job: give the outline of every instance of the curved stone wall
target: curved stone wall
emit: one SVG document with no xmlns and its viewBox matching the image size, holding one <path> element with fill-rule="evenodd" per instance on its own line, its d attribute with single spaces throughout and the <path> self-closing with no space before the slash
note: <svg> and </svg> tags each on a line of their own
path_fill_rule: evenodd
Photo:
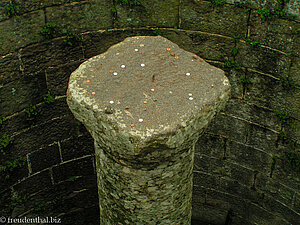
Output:
<svg viewBox="0 0 300 225">
<path fill-rule="evenodd" d="M 66 104 L 66 89 L 70 74 L 86 59 L 104 52 L 111 46 L 130 36 L 143 35 L 162 35 L 186 50 L 195 53 L 210 63 L 224 70 L 232 85 L 232 96 L 225 109 L 217 116 L 196 145 L 194 172 L 193 217 L 195 224 L 300 224 L 300 162 L 299 141 L 300 135 L 299 86 L 300 82 L 299 65 L 299 4 L 297 0 L 282 1 L 184 0 L 138 0 L 96 0 L 84 1 L 62 0 L 48 1 L 3 0 L 0 4 L 0 148 L 0 216 L 15 218 L 20 217 L 55 217 L 61 219 L 62 224 L 99 224 L 99 212 L 93 143 L 92 139 L 83 126 L 74 119 Z"/>
</svg>

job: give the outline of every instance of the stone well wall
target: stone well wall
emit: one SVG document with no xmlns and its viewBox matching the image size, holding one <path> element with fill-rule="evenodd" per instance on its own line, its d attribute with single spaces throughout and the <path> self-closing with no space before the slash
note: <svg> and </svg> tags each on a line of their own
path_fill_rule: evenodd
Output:
<svg viewBox="0 0 300 225">
<path fill-rule="evenodd" d="M 232 1 L 214 0 L 210 1 L 192 0 L 139 0 L 140 5 L 126 5 L 125 1 L 99 0 L 82 1 L 64 0 L 47 1 L 3 0 L 0 4 L 0 120 L 0 216 L 20 217 L 49 216 L 61 218 L 63 224 L 99 224 L 99 215 L 93 141 L 83 125 L 74 119 L 66 103 L 66 92 L 69 75 L 86 59 L 104 52 L 111 46 L 130 36 L 143 35 L 162 35 L 186 50 L 195 53 L 211 64 L 225 70 L 232 86 L 232 96 L 224 110 L 217 116 L 196 145 L 194 172 L 193 211 L 194 224 L 217 224 L 300 224 L 300 162 L 299 141 L 300 137 L 299 50 L 299 0 L 283 1 Z"/>
</svg>

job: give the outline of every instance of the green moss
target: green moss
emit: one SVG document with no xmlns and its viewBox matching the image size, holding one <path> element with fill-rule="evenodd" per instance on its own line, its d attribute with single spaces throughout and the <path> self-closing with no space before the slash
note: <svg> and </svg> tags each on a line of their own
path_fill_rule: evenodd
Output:
<svg viewBox="0 0 300 225">
<path fill-rule="evenodd" d="M 238 48 L 234 47 L 230 52 L 232 56 L 236 56 L 238 53 Z"/>
<path fill-rule="evenodd" d="M 0 151 L 3 155 L 7 154 L 5 152 L 5 150 L 9 145 L 13 143 L 14 139 L 8 134 L 4 134 L 0 139 Z"/>
<path fill-rule="evenodd" d="M 9 203 L 5 205 L 5 211 L 9 216 L 13 210 L 16 206 L 22 205 L 27 201 L 27 197 L 26 195 L 24 196 L 19 195 L 17 192 L 13 191 L 12 192 L 11 197 Z"/>
<path fill-rule="evenodd" d="M 224 64 L 224 67 L 230 68 L 234 68 L 238 70 L 242 69 L 243 68 L 239 65 L 238 65 L 236 61 L 232 60 L 226 60 Z"/>
<path fill-rule="evenodd" d="M 1 118 L 0 116 L 0 124 L 1 126 L 6 119 L 7 118 L 3 117 Z"/>
<path fill-rule="evenodd" d="M 44 96 L 43 100 L 46 104 L 50 104 L 55 102 L 55 98 L 52 96 L 51 95 L 49 92 Z"/>
<path fill-rule="evenodd" d="M 291 122 L 291 118 L 289 114 L 289 112 L 274 110 L 273 113 L 277 116 L 278 120 L 282 126 L 289 125 Z"/>
<path fill-rule="evenodd" d="M 16 159 L 12 161 L 6 161 L 4 165 L 0 166 L 0 171 L 4 174 L 5 178 L 6 179 L 10 179 L 12 172 L 16 170 L 14 169 L 20 168 L 25 165 L 26 161 L 26 158 L 22 158 L 20 159 Z"/>
<path fill-rule="evenodd" d="M 42 29 L 39 34 L 44 38 L 45 43 L 48 43 L 52 42 L 49 40 L 53 39 L 56 33 L 56 25 L 52 23 L 46 23 L 42 28 Z"/>
<path fill-rule="evenodd" d="M 162 31 L 159 29 L 157 29 L 153 31 L 153 34 L 157 36 L 162 36 Z"/>
<path fill-rule="evenodd" d="M 282 83 L 283 88 L 290 90 L 291 89 L 296 89 L 300 87 L 292 78 L 288 77 L 282 77 L 280 80 L 281 85 Z"/>
<path fill-rule="evenodd" d="M 81 39 L 77 34 L 73 33 L 67 33 L 65 39 L 64 38 L 64 43 L 69 46 L 74 46 L 79 43 L 80 43 Z"/>
<path fill-rule="evenodd" d="M 258 12 L 258 14 L 262 20 L 267 20 L 271 19 L 271 11 L 266 9 L 260 9 L 256 12 Z"/>
<path fill-rule="evenodd" d="M 37 213 L 40 212 L 45 211 L 46 202 L 38 202 L 40 203 L 36 203 L 34 207 L 33 211 Z"/>
<path fill-rule="evenodd" d="M 122 5 L 131 7 L 134 6 L 141 5 L 141 3 L 137 0 L 115 0 L 115 2 Z"/>
<path fill-rule="evenodd" d="M 221 6 L 225 5 L 226 1 L 224 0 L 210 0 L 211 3 L 216 6 Z"/>
<path fill-rule="evenodd" d="M 35 105 L 31 105 L 24 110 L 26 115 L 26 119 L 29 121 L 33 121 L 37 119 L 38 116 L 42 114 L 42 110 L 38 108 L 39 107 Z"/>
<path fill-rule="evenodd" d="M 245 40 L 246 43 L 254 47 L 257 46 L 258 46 L 259 42 L 253 41 L 250 40 L 249 37 L 246 37 Z"/>
<path fill-rule="evenodd" d="M 72 176 L 68 178 L 67 181 L 71 181 L 72 182 L 78 179 L 79 178 L 81 177 L 79 176 Z"/>
<path fill-rule="evenodd" d="M 17 5 L 16 4 L 14 1 L 10 1 L 9 5 L 5 11 L 6 14 L 10 17 L 11 17 L 19 15 L 20 9 L 21 8 Z"/>
<path fill-rule="evenodd" d="M 243 84 L 250 84 L 251 83 L 250 80 L 245 77 L 241 77 L 240 79 L 239 77 L 239 81 Z"/>
<path fill-rule="evenodd" d="M 293 170 L 297 172 L 300 172 L 300 151 L 290 151 L 286 153 L 286 158 L 288 163 Z"/>
</svg>

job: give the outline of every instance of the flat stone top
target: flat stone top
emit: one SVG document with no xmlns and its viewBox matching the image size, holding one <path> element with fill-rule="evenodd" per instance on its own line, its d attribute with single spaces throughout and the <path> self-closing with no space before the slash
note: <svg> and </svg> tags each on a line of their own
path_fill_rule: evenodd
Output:
<svg viewBox="0 0 300 225">
<path fill-rule="evenodd" d="M 104 53 L 94 57 L 85 62 L 71 75 L 69 83 L 68 96 L 69 101 L 74 101 L 97 114 L 105 115 L 126 131 L 136 133 L 142 133 L 146 132 L 151 135 L 155 133 L 168 132 L 186 124 L 194 115 L 204 109 L 206 105 L 212 105 L 224 93 L 230 89 L 230 84 L 223 71 L 210 65 L 198 56 L 182 49 L 170 41 L 160 36 L 138 36 L 127 38 L 122 42 L 111 47 Z"/>
</svg>

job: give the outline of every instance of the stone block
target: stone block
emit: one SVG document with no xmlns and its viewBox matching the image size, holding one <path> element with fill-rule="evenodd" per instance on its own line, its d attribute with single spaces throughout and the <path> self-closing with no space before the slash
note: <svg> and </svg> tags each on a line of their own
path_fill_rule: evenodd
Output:
<svg viewBox="0 0 300 225">
<path fill-rule="evenodd" d="M 39 192 L 52 186 L 52 183 L 49 170 L 48 170 L 43 171 L 43 172 L 35 174 L 29 177 L 17 184 L 13 186 L 13 189 L 18 193 L 23 196 L 26 195 L 26 196 Z"/>
<path fill-rule="evenodd" d="M 0 60 L 0 87 L 10 82 L 19 78 L 20 78 L 21 74 L 20 68 L 21 64 L 19 60 L 16 52 L 14 52 L 1 57 Z"/>
<path fill-rule="evenodd" d="M 139 0 L 140 5 L 131 6 L 115 3 L 116 16 L 115 27 L 143 27 L 147 26 L 164 27 L 171 27 L 178 26 L 178 20 L 179 0 L 171 0 L 167 2 L 163 0 L 155 0 L 151 1 L 143 0 Z"/>
<path fill-rule="evenodd" d="M 293 202 L 295 197 L 296 191 L 295 189 L 290 188 L 282 183 L 278 180 L 271 179 L 269 176 L 260 174 L 256 179 L 256 183 L 255 187 L 260 191 L 267 194 L 275 199 L 279 201 L 288 207 L 291 208 L 293 207 Z"/>
<path fill-rule="evenodd" d="M 0 88 L 0 106 L 1 110 L 0 117 L 9 115 L 22 110 L 30 105 L 34 105 L 41 101 L 42 101 L 43 97 L 47 92 L 45 77 L 43 73 L 40 73 L 33 77 L 22 77 L 21 79 L 15 80 L 7 84 Z"/>
<path fill-rule="evenodd" d="M 266 195 L 265 196 L 263 203 L 264 201 L 264 208 L 268 211 L 278 215 L 282 218 L 281 221 L 284 220 L 287 222 L 284 224 L 297 224 L 300 220 L 300 213 L 298 213 L 291 208 L 287 206 L 283 203 L 278 200 L 273 198 L 273 197 Z"/>
<path fill-rule="evenodd" d="M 251 148 L 253 147 L 243 145 L 232 141 L 232 142 L 229 143 L 228 148 L 229 155 L 228 157 L 231 162 L 237 162 L 241 165 L 248 168 L 266 173 L 270 171 L 271 163 L 272 163 L 271 156 L 271 155 L 266 152 L 263 151 L 256 148 Z"/>
<path fill-rule="evenodd" d="M 47 88 L 52 91 L 50 92 L 54 95 L 59 96 L 65 96 L 66 94 L 69 77 L 70 75 L 83 61 L 79 61 L 77 62 L 73 62 L 68 64 L 60 65 L 57 67 L 47 68 L 45 74 L 46 72 Z"/>
<path fill-rule="evenodd" d="M 207 129 L 207 132 L 211 133 L 215 135 L 219 135 L 242 143 L 246 143 L 247 138 L 249 134 L 250 126 L 250 124 L 242 120 L 237 119 L 221 113 L 218 115 L 212 120 Z"/>
<path fill-rule="evenodd" d="M 0 3 L 0 22 L 4 20 L 7 20 L 9 17 L 7 13 L 6 14 L 6 10 L 7 10 L 9 6 L 10 0 L 2 0 Z"/>
<path fill-rule="evenodd" d="M 66 99 L 64 98 L 59 98 L 61 99 L 56 99 L 55 102 L 48 104 L 43 103 L 37 106 L 43 112 L 34 119 L 34 125 L 39 125 L 56 118 L 59 116 L 65 116 L 67 115 L 72 116 L 70 111 L 68 107 L 67 108 Z M 32 121 L 27 121 L 27 115 L 28 114 L 23 111 L 18 113 L 17 113 L 12 116 L 8 117 L 2 124 L 0 127 L 1 127 L 1 131 L 0 133 L 4 134 L 5 133 L 11 134 L 16 133 L 31 126 L 33 123 Z"/>
<path fill-rule="evenodd" d="M 29 154 L 29 158 L 31 166 L 32 172 L 35 173 L 42 170 L 57 164 L 61 162 L 60 156 L 59 149 L 57 144 L 53 144 L 53 145 L 42 148 Z"/>
<path fill-rule="evenodd" d="M 36 0 L 15 0 L 15 2 L 20 8 L 20 12 L 21 14 L 32 11 L 43 9 L 47 7 L 59 5 L 67 4 L 71 2 L 75 2 L 86 1 L 84 0 L 42 0 L 44 1 Z"/>
<path fill-rule="evenodd" d="M 1 29 L 0 37 L 1 41 L 0 50 L 0 55 L 4 55 L 10 52 L 14 52 L 15 50 L 37 41 L 41 40 L 41 37 L 37 35 L 41 27 L 44 23 L 44 14 L 42 10 L 38 11 L 34 11 L 17 17 L 13 17 L 0 23 L 0 31 Z"/>
<path fill-rule="evenodd" d="M 278 134 L 263 127 L 252 125 L 249 131 L 249 136 L 247 140 L 247 145 L 249 145 L 252 147 L 263 150 L 267 153 L 270 154 L 276 153 L 276 143 L 278 136 Z M 262 141 L 263 139 L 263 143 Z"/>
<path fill-rule="evenodd" d="M 248 13 L 243 10 L 243 9 L 229 5 L 219 6 L 215 6 L 211 3 L 204 1 L 193 1 L 183 0 L 180 6 L 180 10 L 181 20 L 180 28 L 185 29 L 197 30 L 212 33 L 224 35 L 232 37 L 237 37 L 238 35 L 245 36 L 247 29 L 247 25 Z"/>
<path fill-rule="evenodd" d="M 26 211 L 31 208 L 34 208 L 37 202 L 42 202 L 47 203 L 46 209 L 43 213 L 49 216 L 53 215 L 58 216 L 56 215 L 67 213 L 74 210 L 76 208 L 89 207 L 95 205 L 97 205 L 98 201 L 97 184 L 96 177 L 93 173 L 92 175 L 80 176 L 73 176 L 68 180 L 60 182 L 59 183 L 45 189 L 40 192 L 33 195 L 28 198 L 25 204 Z M 83 197 L 86 200 L 83 204 Z M 79 194 L 83 192 L 85 193 L 83 195 Z M 64 221 L 61 222 L 64 223 Z"/>
<path fill-rule="evenodd" d="M 292 64 L 290 70 L 289 76 L 295 83 L 296 84 L 300 86 L 300 57 L 296 57 L 296 55 L 292 60 Z M 300 46 L 300 42 L 299 40 L 299 44 Z M 300 53 L 300 48 L 299 51 Z"/>
<path fill-rule="evenodd" d="M 74 138 L 61 142 L 61 149 L 63 161 L 65 161 L 77 158 L 82 157 L 86 155 L 94 155 L 94 141 L 90 135 L 86 136 L 82 136 Z"/>
<path fill-rule="evenodd" d="M 28 176 L 28 172 L 29 172 L 26 158 L 22 158 L 18 159 L 18 163 L 14 164 L 17 162 L 13 160 L 6 160 L 6 158 L 4 154 L 2 157 L 1 155 L 2 160 L 1 161 L 0 167 L 5 167 L 5 171 L 0 170 L 0 190 L 4 190 L 7 189 L 14 184 Z M 16 167 L 11 166 L 13 165 L 17 165 L 18 166 Z M 20 165 L 18 165 L 17 164 L 19 164 L 20 162 Z"/>
<path fill-rule="evenodd" d="M 298 16 L 296 18 L 299 22 L 300 18 L 300 12 L 299 7 L 300 5 L 298 0 L 291 0 L 289 1 L 288 1 L 285 7 L 286 11 L 291 14 L 294 15 Z"/>
<path fill-rule="evenodd" d="M 293 203 L 294 205 L 293 209 L 298 213 L 300 213 L 300 194 L 298 193 L 296 193 L 295 196 Z"/>
<path fill-rule="evenodd" d="M 78 45 L 71 47 L 64 42 L 64 38 L 58 38 L 51 41 L 51 43 L 39 43 L 31 45 L 23 49 L 21 49 L 20 53 L 22 62 L 22 66 L 23 72 L 25 76 L 34 76 L 34 75 L 44 71 L 49 68 L 57 67 L 60 65 L 64 65 L 77 62 L 84 59 L 82 47 Z"/>
<path fill-rule="evenodd" d="M 232 90 L 231 95 L 233 98 L 239 98 L 239 99 L 243 98 L 244 92 L 244 87 L 240 80 L 243 77 L 245 77 L 245 73 L 241 70 L 237 70 L 233 68 L 231 68 L 227 74 L 226 72 L 226 74 L 229 79 L 232 86 Z"/>
<path fill-rule="evenodd" d="M 87 224 L 85 225 L 99 224 L 99 217 L 100 219 L 99 210 L 99 206 L 95 205 L 94 206 L 85 208 L 79 208 L 71 210 L 63 215 L 62 214 L 61 219 L 64 223 L 69 224 L 74 224 L 74 221 L 77 221 L 78 224 Z"/>
<path fill-rule="evenodd" d="M 298 111 L 295 106 L 291 104 L 293 101 L 296 102 L 297 94 L 294 90 L 287 88 L 283 86 L 281 81 L 269 76 L 266 76 L 262 74 L 253 72 L 249 72 L 247 78 L 249 82 L 246 86 L 245 95 L 245 99 L 251 103 L 261 106 L 269 108 L 270 110 L 287 111 L 291 111 L 291 108 L 296 110 L 296 112 Z"/>
<path fill-rule="evenodd" d="M 210 134 L 204 133 L 198 140 L 195 146 L 195 154 L 197 154 L 201 156 L 204 155 L 211 157 L 222 159 L 225 155 L 225 149 L 226 141 L 224 138 Z M 205 156 L 204 160 L 207 160 Z"/>
<path fill-rule="evenodd" d="M 54 182 L 57 183 L 61 181 L 65 181 L 66 180 L 71 178 L 69 177 L 78 176 L 82 176 L 89 175 L 95 173 L 95 170 L 93 164 L 93 157 L 87 157 L 79 159 L 73 160 L 63 163 L 60 165 L 53 167 L 53 174 Z"/>
<path fill-rule="evenodd" d="M 83 32 L 104 29 L 112 28 L 112 24 L 111 9 L 112 6 L 111 1 L 96 0 L 94 1 L 89 1 L 75 2 L 61 6 L 57 6 L 51 7 L 46 8 L 46 12 L 47 22 L 50 22 L 56 25 L 57 28 L 60 32 L 65 33 L 72 32 L 70 33 L 79 32 Z"/>
<path fill-rule="evenodd" d="M 115 44 L 125 39 L 126 37 L 140 35 L 150 35 L 154 33 L 150 30 L 141 29 L 133 30 L 123 29 L 121 30 L 111 30 L 94 32 L 86 33 L 82 35 L 83 40 L 81 41 L 83 42 L 84 54 L 85 58 L 87 59 L 94 56 L 104 52 L 110 47 Z"/>
<path fill-rule="evenodd" d="M 27 130 L 16 135 L 14 138 L 15 139 L 11 147 L 11 151 L 14 157 L 22 157 L 29 153 L 39 149 L 39 148 L 47 146 L 57 141 L 69 138 L 71 136 L 78 136 L 78 128 L 75 121 L 73 117 L 66 116 L 64 117 L 56 118 Z"/>
<path fill-rule="evenodd" d="M 230 99 L 224 110 L 226 114 L 235 116 L 265 127 L 275 130 L 279 131 L 280 129 L 280 124 L 278 120 L 278 118 L 273 111 L 267 109 L 256 105 L 249 102 L 246 102 L 240 99 Z"/>
<path fill-rule="evenodd" d="M 242 42 L 237 43 L 238 53 L 236 59 L 237 64 L 258 71 L 265 73 L 275 75 L 276 77 L 288 74 L 288 71 L 290 66 L 291 60 L 288 55 L 283 53 L 266 47 L 260 46 L 253 46 Z"/>
<path fill-rule="evenodd" d="M 271 20 L 262 20 L 257 13 L 251 13 L 250 22 L 250 40 L 257 42 L 262 45 L 264 45 L 290 54 L 293 50 L 294 44 L 294 33 L 297 28 L 297 23 L 292 21 L 275 18 Z"/>
<path fill-rule="evenodd" d="M 224 61 L 225 56 L 227 56 L 232 48 L 235 46 L 234 39 L 226 37 L 219 35 L 209 34 L 205 32 L 193 31 L 170 30 L 162 33 L 167 36 L 170 40 L 174 42 L 187 51 L 193 52 L 203 58 L 208 59 L 206 60 Z"/>
<path fill-rule="evenodd" d="M 230 211 L 234 214 L 233 220 L 236 216 L 237 217 L 243 218 L 243 221 L 246 225 L 250 221 L 249 219 L 248 210 L 247 210 L 249 202 L 246 200 L 240 197 L 226 193 L 227 192 L 220 191 L 213 188 L 208 188 L 202 187 L 198 189 L 205 193 L 206 199 L 206 201 L 204 206 L 210 206 L 211 208 L 218 209 L 223 209 L 226 213 L 225 212 L 226 217 L 228 213 Z"/>
<path fill-rule="evenodd" d="M 277 214 L 273 211 L 271 211 L 259 205 L 251 203 L 249 203 L 248 206 L 249 217 L 250 221 L 254 223 L 255 224 L 259 223 L 260 224 L 272 224 L 281 225 L 286 224 L 286 225 L 290 224 L 290 223 L 282 218 L 282 215 L 278 214 L 280 215 Z"/>
</svg>

